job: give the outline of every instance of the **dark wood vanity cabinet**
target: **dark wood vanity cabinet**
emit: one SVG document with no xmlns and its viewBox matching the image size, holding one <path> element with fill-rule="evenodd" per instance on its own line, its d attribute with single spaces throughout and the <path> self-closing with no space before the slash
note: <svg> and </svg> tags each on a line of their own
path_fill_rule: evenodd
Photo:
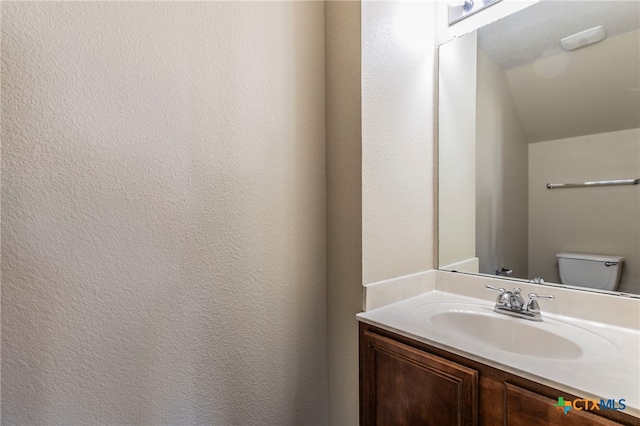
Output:
<svg viewBox="0 0 640 426">
<path fill-rule="evenodd" d="M 640 419 L 615 410 L 591 411 L 572 410 L 566 415 L 554 405 L 560 395 L 570 401 L 578 397 L 503 371 L 364 323 L 360 323 L 360 423 L 364 426 L 411 425 L 452 426 L 457 425 L 564 426 L 619 425 L 640 425 Z"/>
<path fill-rule="evenodd" d="M 477 424 L 478 376 L 477 371 L 409 346 L 365 329 L 362 344 L 367 346 L 362 359 L 363 380 L 363 420 L 365 425 L 417 425 L 421 424 L 444 425 L 468 425 Z"/>
</svg>

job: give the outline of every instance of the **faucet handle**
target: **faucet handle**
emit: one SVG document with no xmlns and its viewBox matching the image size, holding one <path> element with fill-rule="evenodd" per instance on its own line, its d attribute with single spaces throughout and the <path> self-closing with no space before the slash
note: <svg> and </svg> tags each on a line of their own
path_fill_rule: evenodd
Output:
<svg viewBox="0 0 640 426">
<path fill-rule="evenodd" d="M 503 294 L 507 291 L 506 290 L 505 288 L 500 288 L 494 287 L 490 285 L 485 285 L 486 288 L 496 291 L 498 291 L 501 293 L 499 294 Z"/>
<path fill-rule="evenodd" d="M 541 299 L 554 300 L 554 296 L 552 295 L 541 295 L 533 293 L 531 293 L 527 296 L 529 296 L 529 301 L 527 305 L 527 311 L 534 313 L 538 313 L 540 312 L 540 308 L 537 299 Z"/>
<path fill-rule="evenodd" d="M 509 299 L 509 293 L 506 289 L 502 288 L 497 288 L 489 285 L 485 285 L 485 287 L 492 290 L 497 291 L 500 293 L 496 300 L 496 304 L 500 306 L 504 306 L 508 305 Z"/>
<path fill-rule="evenodd" d="M 530 299 L 536 300 L 537 299 L 541 299 L 554 300 L 554 296 L 552 295 L 543 295 L 532 293 L 531 293 L 528 295 Z"/>
</svg>

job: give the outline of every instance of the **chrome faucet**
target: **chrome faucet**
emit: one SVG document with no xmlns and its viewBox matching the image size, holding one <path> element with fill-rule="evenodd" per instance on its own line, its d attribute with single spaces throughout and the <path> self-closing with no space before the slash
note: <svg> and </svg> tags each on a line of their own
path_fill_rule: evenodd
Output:
<svg viewBox="0 0 640 426">
<path fill-rule="evenodd" d="M 540 295 L 533 293 L 528 294 L 529 299 L 525 307 L 525 302 L 521 294 L 521 288 L 515 287 L 511 292 L 503 288 L 497 288 L 486 284 L 486 288 L 497 291 L 500 293 L 496 300 L 496 304 L 494 308 L 495 312 L 507 315 L 534 321 L 542 321 L 538 299 L 554 300 L 554 296 L 550 295 Z"/>
</svg>

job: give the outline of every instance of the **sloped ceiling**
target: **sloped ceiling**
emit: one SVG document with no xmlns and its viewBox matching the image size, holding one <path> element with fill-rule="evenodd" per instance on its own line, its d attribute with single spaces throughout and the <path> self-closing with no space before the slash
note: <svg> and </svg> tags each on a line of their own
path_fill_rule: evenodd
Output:
<svg viewBox="0 0 640 426">
<path fill-rule="evenodd" d="M 640 5 L 639 1 L 543 1 L 522 11 L 480 29 L 478 33 L 478 44 L 505 72 L 528 142 L 536 142 L 640 127 Z M 604 26 L 608 36 L 604 42 L 566 53 L 560 46 L 560 39 L 599 25 Z"/>
</svg>

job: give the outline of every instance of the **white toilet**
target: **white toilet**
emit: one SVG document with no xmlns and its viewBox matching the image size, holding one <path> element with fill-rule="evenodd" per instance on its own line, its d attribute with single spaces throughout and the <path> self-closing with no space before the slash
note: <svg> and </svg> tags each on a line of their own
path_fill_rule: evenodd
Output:
<svg viewBox="0 0 640 426">
<path fill-rule="evenodd" d="M 611 291 L 616 290 L 620 280 L 623 258 L 619 256 L 612 256 L 588 254 L 566 253 L 557 254 L 561 283 L 563 284 Z"/>
</svg>

